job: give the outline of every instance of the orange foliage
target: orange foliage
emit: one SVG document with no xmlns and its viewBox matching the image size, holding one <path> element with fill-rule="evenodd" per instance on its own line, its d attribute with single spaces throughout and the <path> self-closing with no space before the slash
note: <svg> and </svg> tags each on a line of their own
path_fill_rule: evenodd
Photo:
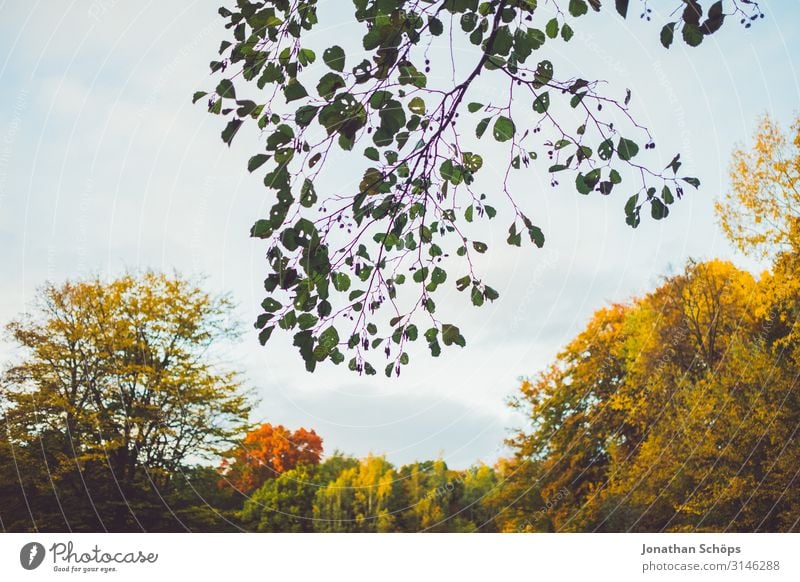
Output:
<svg viewBox="0 0 800 582">
<path fill-rule="evenodd" d="M 322 439 L 314 431 L 301 428 L 293 432 L 281 425 L 272 426 L 269 422 L 247 433 L 241 444 L 229 453 L 230 458 L 223 461 L 221 470 L 225 478 L 223 482 L 231 485 L 245 493 L 249 493 L 259 488 L 265 481 L 275 478 L 301 464 L 318 464 L 322 453 Z"/>
</svg>

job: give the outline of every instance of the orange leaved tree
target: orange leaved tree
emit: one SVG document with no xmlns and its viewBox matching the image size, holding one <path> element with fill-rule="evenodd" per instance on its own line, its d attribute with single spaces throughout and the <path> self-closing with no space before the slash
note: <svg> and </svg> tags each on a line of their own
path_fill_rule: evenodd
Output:
<svg viewBox="0 0 800 582">
<path fill-rule="evenodd" d="M 266 481 L 276 477 L 300 464 L 318 464 L 322 453 L 322 439 L 314 431 L 301 428 L 293 432 L 281 425 L 274 426 L 268 422 L 247 433 L 239 445 L 229 452 L 229 456 L 223 461 L 221 469 L 224 479 L 223 483 L 228 483 L 244 493 L 249 493 L 259 488 Z"/>
</svg>

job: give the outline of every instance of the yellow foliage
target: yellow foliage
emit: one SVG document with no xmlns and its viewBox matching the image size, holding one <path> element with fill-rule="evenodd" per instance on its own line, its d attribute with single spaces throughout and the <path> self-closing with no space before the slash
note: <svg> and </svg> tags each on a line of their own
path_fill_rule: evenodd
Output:
<svg viewBox="0 0 800 582">
<path fill-rule="evenodd" d="M 800 213 L 800 117 L 793 123 L 788 136 L 770 116 L 764 116 L 760 121 L 749 149 L 738 149 L 733 154 L 729 172 L 731 184 L 731 189 L 721 201 L 716 204 L 716 211 L 723 229 L 730 240 L 742 251 L 762 258 L 792 248 L 800 248 L 800 229 L 797 224 Z"/>
<path fill-rule="evenodd" d="M 800 511 L 800 495 L 787 492 L 800 461 L 796 428 L 800 422 L 800 397 L 794 389 L 800 344 L 800 335 L 789 315 L 800 311 L 796 272 L 788 255 L 781 256 L 782 266 L 759 280 L 725 261 L 691 262 L 682 273 L 667 280 L 661 287 L 631 303 L 598 310 L 585 329 L 558 357 L 557 362 L 537 378 L 523 382 L 515 406 L 529 417 L 531 429 L 522 431 L 509 441 L 518 453 L 510 466 L 518 468 L 499 497 L 517 505 L 498 525 L 505 531 L 669 530 L 678 531 L 785 529 L 791 525 L 791 508 Z"/>
</svg>

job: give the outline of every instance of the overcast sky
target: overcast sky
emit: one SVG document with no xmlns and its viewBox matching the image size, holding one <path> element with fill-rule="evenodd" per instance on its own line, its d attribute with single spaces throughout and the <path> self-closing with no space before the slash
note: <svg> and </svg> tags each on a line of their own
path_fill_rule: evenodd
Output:
<svg viewBox="0 0 800 582">
<path fill-rule="evenodd" d="M 609 11 L 579 19 L 571 45 L 553 44 L 548 57 L 586 78 L 605 78 L 612 89 L 632 88 L 634 114 L 652 130 L 665 166 L 675 151 L 682 151 L 686 173 L 700 177 L 704 186 L 673 207 L 670 219 L 632 230 L 623 223 L 624 192 L 608 198 L 579 196 L 570 185 L 552 190 L 540 166 L 516 180 L 513 186 L 548 235 L 544 250 L 506 248 L 504 225 L 497 225 L 498 251 L 483 268 L 502 296 L 496 303 L 477 310 L 454 290 L 438 299 L 460 323 L 469 345 L 432 361 L 421 347 L 400 379 L 361 378 L 340 367 L 322 366 L 314 376 L 306 373 L 287 336 L 274 335 L 267 350 L 259 347 L 250 327 L 263 297 L 264 243 L 248 238 L 249 227 L 272 204 L 259 176 L 245 172 L 246 159 L 258 149 L 258 135 L 243 133 L 229 150 L 219 139 L 220 121 L 190 102 L 194 90 L 213 87 L 207 67 L 224 35 L 214 2 L 37 2 L 21 0 L 2 3 L 0 31 L 0 321 L 6 322 L 24 309 L 41 283 L 96 274 L 113 276 L 127 269 L 151 268 L 205 276 L 208 290 L 232 292 L 248 332 L 233 352 L 232 363 L 241 367 L 261 398 L 255 419 L 313 428 L 324 437 L 327 452 L 337 448 L 353 454 L 384 453 L 395 463 L 442 456 L 455 468 L 504 455 L 502 440 L 519 421 L 504 405 L 522 378 L 542 369 L 598 308 L 648 291 L 665 275 L 680 270 L 688 258 L 723 257 L 757 271 L 760 267 L 737 256 L 722 236 L 713 215 L 713 201 L 727 189 L 727 164 L 733 146 L 747 142 L 758 115 L 768 111 L 786 126 L 798 112 L 800 92 L 794 59 L 800 54 L 800 1 L 762 2 L 767 18 L 746 31 L 733 21 L 695 50 L 678 43 L 668 52 L 658 44 L 659 25 L 632 17 L 626 22 Z M 321 0 L 321 15 L 332 17 L 314 31 L 322 45 L 337 43 L 352 5 L 344 0 Z M 11 346 L 0 344 L 0 363 L 12 357 Z M 352 178 L 343 172 L 330 183 L 347 183 Z M 492 86 L 475 87 L 489 95 Z"/>
</svg>

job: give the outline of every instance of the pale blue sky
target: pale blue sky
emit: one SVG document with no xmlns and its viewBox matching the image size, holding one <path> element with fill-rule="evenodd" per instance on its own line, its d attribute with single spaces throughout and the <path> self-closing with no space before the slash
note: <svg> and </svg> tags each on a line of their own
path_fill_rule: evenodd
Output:
<svg viewBox="0 0 800 582">
<path fill-rule="evenodd" d="M 607 78 L 610 87 L 633 88 L 635 114 L 653 131 L 666 164 L 674 151 L 682 150 L 687 172 L 699 176 L 704 186 L 679 203 L 665 222 L 646 221 L 634 232 L 623 223 L 621 194 L 608 198 L 579 196 L 569 187 L 549 189 L 547 176 L 531 171 L 514 184 L 547 233 L 546 249 L 510 249 L 501 244 L 485 271 L 503 295 L 495 304 L 476 311 L 455 290 L 444 299 L 468 338 L 468 347 L 432 361 L 421 350 L 400 379 L 360 378 L 342 369 L 325 366 L 313 376 L 305 373 L 287 338 L 276 336 L 266 350 L 259 347 L 249 326 L 263 297 L 263 246 L 246 236 L 253 221 L 271 202 L 258 177 L 244 171 L 247 158 L 258 148 L 258 136 L 243 134 L 230 150 L 219 141 L 220 122 L 189 102 L 192 91 L 211 85 L 206 68 L 222 37 L 216 2 L 17 2 L 3 2 L 0 29 L 0 243 L 0 320 L 6 321 L 25 308 L 41 283 L 96 273 L 116 274 L 127 268 L 177 269 L 187 275 L 205 274 L 210 291 L 232 291 L 248 333 L 230 356 L 261 395 L 257 418 L 317 430 L 325 439 L 326 450 L 338 448 L 361 456 L 372 450 L 400 462 L 443 455 L 454 467 L 497 458 L 507 428 L 519 423 L 503 404 L 521 377 L 541 370 L 599 307 L 651 289 L 663 274 L 679 270 L 687 258 L 727 257 L 748 268 L 759 268 L 735 255 L 720 233 L 713 216 L 713 202 L 727 187 L 726 168 L 732 147 L 749 139 L 758 114 L 769 112 L 786 125 L 800 109 L 796 61 L 800 53 L 800 1 L 762 2 L 767 18 L 748 31 L 731 22 L 698 49 L 663 49 L 658 42 L 658 26 L 633 17 L 626 22 L 610 13 L 586 16 L 569 46 L 554 45 L 557 58 L 585 78 Z M 341 35 L 350 3 L 321 0 L 321 15 L 332 15 L 331 25 L 316 32 L 328 44 Z M 10 346 L 3 345 L 0 360 L 11 357 Z M 489 95 L 492 85 L 475 88 Z M 502 224 L 494 236 L 504 240 Z M 331 181 L 349 181 L 344 173 Z"/>
</svg>

